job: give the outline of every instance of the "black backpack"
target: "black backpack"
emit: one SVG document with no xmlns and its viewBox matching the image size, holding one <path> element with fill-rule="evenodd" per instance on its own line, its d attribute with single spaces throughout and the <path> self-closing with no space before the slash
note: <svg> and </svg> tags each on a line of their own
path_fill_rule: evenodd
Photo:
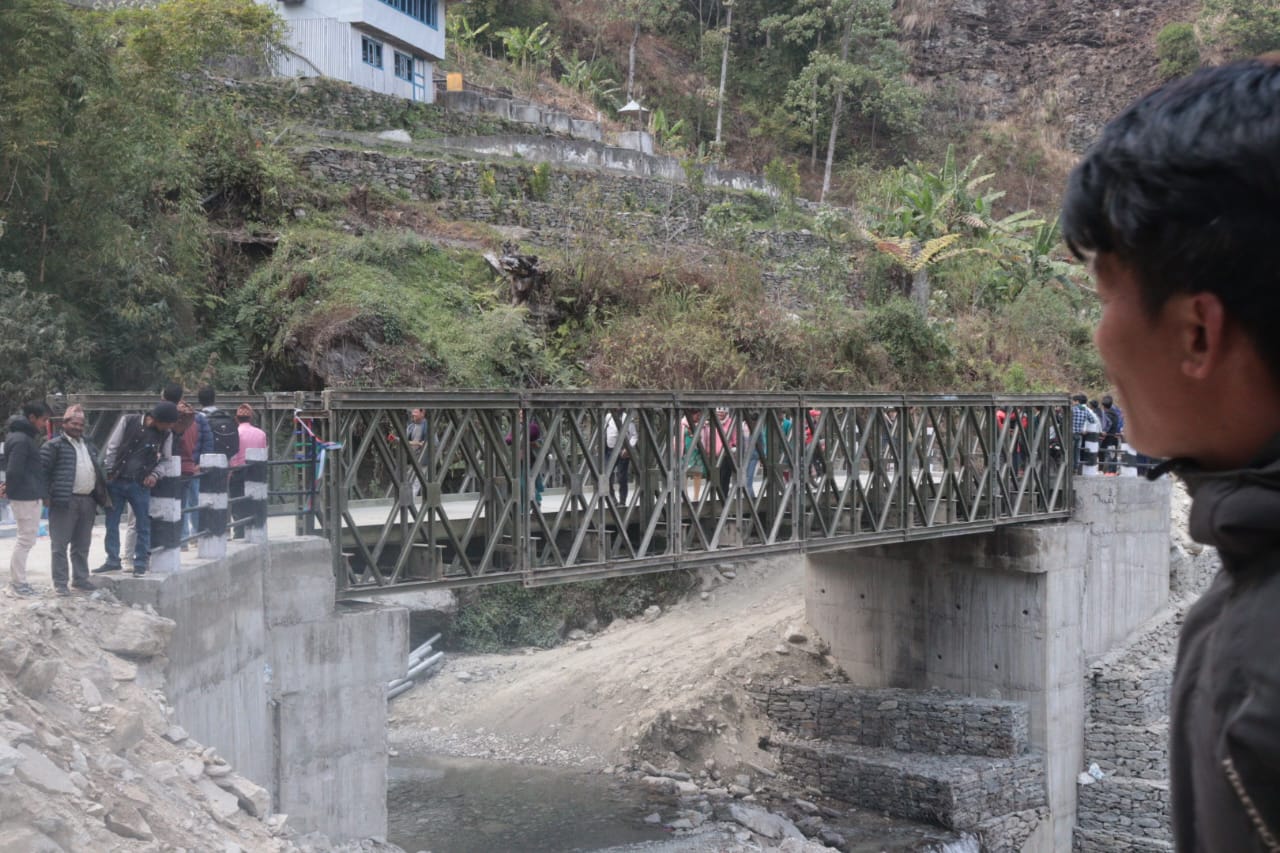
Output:
<svg viewBox="0 0 1280 853">
<path fill-rule="evenodd" d="M 213 435 L 213 447 L 215 453 L 224 454 L 228 460 L 238 453 L 239 447 L 238 424 L 233 415 L 226 411 L 219 409 L 204 413 Z"/>
</svg>

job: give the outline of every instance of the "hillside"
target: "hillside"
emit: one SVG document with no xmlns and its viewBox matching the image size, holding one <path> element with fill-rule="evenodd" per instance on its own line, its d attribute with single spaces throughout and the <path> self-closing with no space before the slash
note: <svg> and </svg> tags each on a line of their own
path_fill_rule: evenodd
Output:
<svg viewBox="0 0 1280 853">
<path fill-rule="evenodd" d="M 0 177 L 11 190 L 0 203 L 1 407 L 59 390 L 148 388 L 170 378 L 252 391 L 335 387 L 619 387 L 840 390 L 1102 391 L 1103 376 L 1089 341 L 1095 309 L 1082 268 L 1065 255 L 1053 221 L 1057 195 L 1073 158 L 1111 112 L 1166 73 L 1153 41 L 1168 22 L 1194 21 L 1203 58 L 1220 58 L 1246 0 L 1213 0 L 1210 18 L 1193 2 L 1079 4 L 1056 0 L 1018 0 L 1012 5 L 945 1 L 737 0 L 732 26 L 722 0 L 547 0 L 518 4 L 473 0 L 452 10 L 450 59 L 440 71 L 461 71 L 469 84 L 598 126 L 606 146 L 627 124 L 614 112 L 628 89 L 645 103 L 666 177 L 623 175 L 549 156 L 529 159 L 518 146 L 584 146 L 557 129 L 373 95 L 327 80 L 256 80 L 281 32 L 269 9 L 241 0 L 183 0 L 113 11 L 72 9 L 56 0 L 15 0 L 11 24 L 26 32 L 0 60 L 0 95 L 11 108 L 0 122 Z M 538 257 L 542 283 L 519 305 L 482 258 L 505 251 Z M 764 176 L 771 191 L 722 189 L 708 177 L 726 166 Z M 726 70 L 724 102 L 717 95 L 722 59 Z"/>
</svg>

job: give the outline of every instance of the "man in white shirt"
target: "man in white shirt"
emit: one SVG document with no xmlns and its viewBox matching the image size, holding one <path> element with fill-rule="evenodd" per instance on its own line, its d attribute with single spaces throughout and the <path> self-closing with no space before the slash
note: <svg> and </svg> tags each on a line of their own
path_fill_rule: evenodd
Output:
<svg viewBox="0 0 1280 853">
<path fill-rule="evenodd" d="M 93 526 L 99 505 L 95 493 L 106 498 L 105 477 L 102 473 L 99 452 L 90 440 L 84 437 L 86 418 L 81 406 L 72 406 L 64 414 L 61 433 L 41 447 L 41 461 L 49 488 L 49 527 L 52 555 L 52 580 L 58 594 L 68 594 L 68 550 L 70 550 L 70 588 L 89 592 L 96 587 L 89 580 L 88 557 Z"/>
</svg>

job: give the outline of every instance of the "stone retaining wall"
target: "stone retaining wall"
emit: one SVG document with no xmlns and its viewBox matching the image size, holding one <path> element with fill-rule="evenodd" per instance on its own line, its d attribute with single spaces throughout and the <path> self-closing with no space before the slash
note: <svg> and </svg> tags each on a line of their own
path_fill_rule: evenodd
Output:
<svg viewBox="0 0 1280 853">
<path fill-rule="evenodd" d="M 1121 774 L 1132 778 L 1160 781 L 1168 779 L 1168 750 L 1169 728 L 1167 722 L 1158 722 L 1144 727 L 1133 727 L 1091 723 L 1086 726 L 1085 739 L 1085 754 L 1089 762 L 1097 763 L 1100 769 L 1109 775 Z"/>
<path fill-rule="evenodd" d="M 1164 841 L 1172 840 L 1169 806 L 1169 783 L 1122 777 L 1105 777 L 1090 784 L 1078 786 L 1078 823 L 1083 827 L 1102 829 L 1118 834 Z"/>
<path fill-rule="evenodd" d="M 1087 697 L 1090 719 L 1095 724 L 1119 726 L 1145 726 L 1167 718 L 1172 677 L 1172 660 L 1167 665 L 1145 670 L 1124 669 L 1101 672 L 1093 670 L 1087 686 Z"/>
<path fill-rule="evenodd" d="M 784 743 L 779 752 L 779 766 L 793 779 L 822 791 L 824 795 L 871 810 L 887 812 L 904 818 L 935 823 L 951 829 L 972 831 L 985 821 L 1046 805 L 1043 756 L 1036 752 L 998 760 L 975 756 L 937 756 L 850 745 Z"/>
<path fill-rule="evenodd" d="M 1173 846 L 1171 842 L 1131 835 L 1114 833 L 1103 830 L 1077 830 L 1074 837 L 1073 853 L 1117 853 L 1122 850 L 1128 853 L 1171 853 Z"/>
<path fill-rule="evenodd" d="M 922 692 L 890 689 L 868 690 L 839 684 L 758 688 L 752 691 L 753 698 L 781 730 L 795 736 L 939 755 L 965 755 L 1005 757 L 1023 754 L 1028 748 L 1029 711 L 1025 703 L 971 698 L 940 692 Z"/>
</svg>

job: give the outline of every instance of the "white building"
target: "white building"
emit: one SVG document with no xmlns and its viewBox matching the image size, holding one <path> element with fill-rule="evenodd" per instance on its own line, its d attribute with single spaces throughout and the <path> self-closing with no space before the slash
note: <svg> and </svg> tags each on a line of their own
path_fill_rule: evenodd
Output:
<svg viewBox="0 0 1280 853">
<path fill-rule="evenodd" d="M 280 63 L 279 72 L 287 76 L 327 76 L 375 91 L 425 102 L 434 102 L 433 65 L 445 57 L 445 0 L 259 0 L 273 5 L 288 25 L 290 49 Z"/>
</svg>

